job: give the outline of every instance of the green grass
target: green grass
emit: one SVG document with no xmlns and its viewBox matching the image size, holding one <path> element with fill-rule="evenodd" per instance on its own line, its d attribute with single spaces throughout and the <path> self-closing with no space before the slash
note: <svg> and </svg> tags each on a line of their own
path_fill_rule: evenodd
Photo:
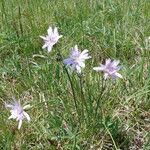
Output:
<svg viewBox="0 0 150 150">
<path fill-rule="evenodd" d="M 150 41 L 146 40 L 150 34 L 150 0 L 144 0 L 72 0 L 0 0 L 0 62 L 0 111 L 0 149 L 5 150 L 15 149 L 18 150 L 42 150 L 62 150 L 98 150 L 100 149 L 105 150 L 117 149 L 126 150 L 134 149 L 150 150 L 150 64 Z M 88 49 L 92 58 L 86 62 L 86 67 L 81 80 L 75 73 L 71 74 L 71 79 L 73 83 L 77 102 L 77 111 L 75 108 L 72 92 L 68 78 L 62 64 L 58 59 L 57 54 L 59 49 L 65 59 L 69 55 L 70 48 L 77 44 L 82 49 Z M 101 73 L 96 72 L 92 69 L 107 58 L 118 59 L 122 68 L 120 72 L 125 79 L 119 79 L 115 82 L 108 80 L 105 83 L 105 88 L 101 94 L 102 86 L 102 78 Z M 22 105 L 29 103 L 32 107 L 27 111 L 31 118 L 30 124 L 24 121 L 20 130 L 17 130 L 18 122 L 7 119 L 10 115 L 9 111 L 5 108 L 4 103 L 10 101 L 14 97 L 20 100 Z M 41 48 L 43 43 L 39 36 L 46 34 L 49 25 L 58 27 L 60 32 L 63 36 L 54 47 L 50 54 Z"/>
</svg>

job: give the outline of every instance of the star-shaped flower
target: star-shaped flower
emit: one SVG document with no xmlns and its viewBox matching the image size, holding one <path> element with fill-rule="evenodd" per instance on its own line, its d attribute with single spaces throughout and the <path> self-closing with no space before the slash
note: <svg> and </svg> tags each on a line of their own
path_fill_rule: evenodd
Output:
<svg viewBox="0 0 150 150">
<path fill-rule="evenodd" d="M 29 122 L 30 120 L 30 119 L 29 115 L 23 110 L 30 107 L 30 105 L 26 105 L 23 107 L 21 106 L 19 102 L 15 101 L 9 104 L 6 104 L 6 108 L 10 108 L 11 110 L 10 109 L 11 116 L 7 119 L 16 119 L 16 121 L 19 121 L 18 128 L 19 130 L 21 127 L 23 119 L 25 119 L 26 118 Z"/>
<path fill-rule="evenodd" d="M 91 58 L 91 56 L 89 56 L 88 51 L 87 49 L 86 49 L 81 52 L 79 50 L 77 45 L 76 44 L 74 48 L 72 48 L 69 58 L 68 58 L 63 61 L 65 65 L 66 64 L 68 67 L 69 65 L 72 69 L 77 71 L 77 73 L 81 73 L 81 68 L 84 68 L 85 66 L 85 60 Z"/>
<path fill-rule="evenodd" d="M 98 67 L 94 67 L 93 69 L 97 71 L 102 71 L 104 74 L 104 79 L 106 80 L 109 76 L 113 78 L 114 79 L 119 78 L 123 78 L 122 75 L 117 72 L 121 69 L 120 68 L 118 65 L 120 61 L 118 60 L 113 60 L 113 61 L 110 59 L 106 59 L 105 64 L 105 65 L 102 64 Z"/>
<path fill-rule="evenodd" d="M 52 27 L 49 27 L 48 31 L 47 29 L 48 35 L 44 36 L 40 36 L 44 41 L 45 42 L 43 46 L 42 45 L 42 49 L 48 48 L 47 49 L 49 53 L 52 49 L 52 48 L 58 41 L 62 36 L 63 35 L 59 35 L 57 27 L 56 26 L 53 30 Z"/>
</svg>

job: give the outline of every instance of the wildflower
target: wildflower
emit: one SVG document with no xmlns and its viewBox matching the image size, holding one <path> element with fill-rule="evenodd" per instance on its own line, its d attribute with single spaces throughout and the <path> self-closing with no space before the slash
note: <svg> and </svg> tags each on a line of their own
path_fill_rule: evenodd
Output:
<svg viewBox="0 0 150 150">
<path fill-rule="evenodd" d="M 30 107 L 30 105 L 26 105 L 23 107 L 21 106 L 19 102 L 15 101 L 14 102 L 10 104 L 6 104 L 6 108 L 10 108 L 11 110 L 10 109 L 11 115 L 8 119 L 16 119 L 16 121 L 19 121 L 18 128 L 19 129 L 20 129 L 22 124 L 22 121 L 25 117 L 29 122 L 30 120 L 30 119 L 29 115 L 23 110 Z"/>
<path fill-rule="evenodd" d="M 116 60 L 112 61 L 111 59 L 106 59 L 105 64 L 105 65 L 102 64 L 98 67 L 94 67 L 93 69 L 97 71 L 101 71 L 104 72 L 104 78 L 105 80 L 110 76 L 114 79 L 118 78 L 116 77 L 122 78 L 122 75 L 117 72 L 121 69 L 120 68 L 118 65 L 120 61 Z"/>
<path fill-rule="evenodd" d="M 52 49 L 53 45 L 55 45 L 62 36 L 63 35 L 59 35 L 57 27 L 55 27 L 53 31 L 52 27 L 49 27 L 48 31 L 47 29 L 48 34 L 48 36 L 47 34 L 44 38 L 44 36 L 40 36 L 44 41 L 45 42 L 43 46 L 42 45 L 42 49 L 48 48 L 47 49 L 49 53 Z"/>
<path fill-rule="evenodd" d="M 85 62 L 83 62 L 87 59 L 91 58 L 92 57 L 88 55 L 88 50 L 86 49 L 81 52 L 79 50 L 77 45 L 74 46 L 76 47 L 73 47 L 71 52 L 69 58 L 68 58 L 63 61 L 64 63 L 65 64 L 71 67 L 71 69 L 75 70 L 78 72 L 76 73 L 81 73 L 81 68 L 84 68 L 85 66 Z"/>
</svg>

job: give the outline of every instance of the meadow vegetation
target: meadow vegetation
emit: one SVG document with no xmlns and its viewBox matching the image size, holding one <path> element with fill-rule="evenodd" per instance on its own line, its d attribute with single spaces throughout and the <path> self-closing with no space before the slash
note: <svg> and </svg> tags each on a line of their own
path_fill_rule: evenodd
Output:
<svg viewBox="0 0 150 150">
<path fill-rule="evenodd" d="M 1 0 L 0 5 L 0 93 L 0 150 L 62 150 L 111 150 L 150 150 L 150 36 L 150 0 Z M 89 54 L 92 58 L 86 60 L 86 67 L 82 70 L 82 74 L 78 74 L 74 72 L 67 71 L 61 60 L 68 57 L 71 47 L 77 45 L 81 50 L 88 49 Z M 17 129 L 18 123 L 14 120 L 9 120 L 10 113 L 5 106 L 5 102 L 11 102 L 13 96 L 23 105 L 31 104 L 31 108 L 26 111 L 31 117 L 31 122 L 24 121 L 20 130 Z M 93 67 L 97 66 L 108 58 L 119 60 L 121 68 L 119 72 L 124 78 L 113 80 L 110 78 L 104 81 L 103 73 L 94 71 Z M 63 36 L 53 48 L 50 53 L 42 49 L 43 41 L 39 36 L 46 35 L 49 26 L 58 27 L 59 33 Z"/>
</svg>

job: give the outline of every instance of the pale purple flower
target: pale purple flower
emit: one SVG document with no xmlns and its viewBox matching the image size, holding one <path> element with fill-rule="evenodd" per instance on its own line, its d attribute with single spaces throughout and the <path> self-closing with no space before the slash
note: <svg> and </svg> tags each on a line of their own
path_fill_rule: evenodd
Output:
<svg viewBox="0 0 150 150">
<path fill-rule="evenodd" d="M 21 127 L 23 119 L 25 119 L 25 117 L 28 121 L 29 123 L 30 119 L 30 116 L 23 110 L 30 107 L 30 105 L 26 105 L 23 107 L 21 106 L 19 102 L 15 101 L 9 104 L 5 104 L 6 108 L 10 108 L 10 110 L 11 116 L 7 119 L 16 119 L 16 121 L 19 121 L 18 128 L 19 130 Z"/>
<path fill-rule="evenodd" d="M 91 56 L 89 56 L 88 51 L 87 49 L 86 49 L 81 52 L 79 50 L 77 45 L 74 45 L 76 46 L 72 48 L 71 51 L 69 58 L 68 58 L 63 61 L 65 65 L 66 64 L 68 66 L 72 67 L 70 68 L 77 71 L 77 73 L 81 73 L 81 68 L 84 68 L 85 66 L 85 60 L 91 58 Z"/>
<path fill-rule="evenodd" d="M 53 45 L 55 45 L 62 36 L 63 35 L 59 35 L 57 27 L 56 26 L 53 30 L 52 27 L 49 27 L 48 31 L 47 29 L 48 34 L 48 36 L 47 34 L 44 38 L 44 36 L 40 36 L 44 41 L 45 42 L 43 46 L 42 45 L 42 49 L 48 48 L 47 49 L 49 53 L 52 49 Z"/>
<path fill-rule="evenodd" d="M 120 71 L 120 66 L 118 66 L 118 65 L 120 61 L 118 60 L 113 60 L 113 61 L 110 59 L 106 59 L 105 64 L 105 65 L 102 64 L 98 67 L 94 67 L 93 69 L 97 71 L 102 71 L 104 74 L 104 79 L 106 80 L 109 76 L 113 78 L 114 79 L 119 78 L 123 78 L 121 74 L 118 73 L 119 69 Z"/>
</svg>

